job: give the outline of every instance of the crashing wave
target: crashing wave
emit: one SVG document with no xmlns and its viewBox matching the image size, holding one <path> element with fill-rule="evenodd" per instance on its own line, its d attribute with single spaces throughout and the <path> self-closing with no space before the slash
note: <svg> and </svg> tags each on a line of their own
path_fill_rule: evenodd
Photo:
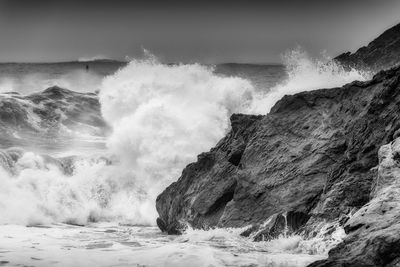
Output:
<svg viewBox="0 0 400 267">
<path fill-rule="evenodd" d="M 80 93 L 57 87 L 52 87 L 40 92 L 27 95 L 22 95 L 15 92 L 0 94 L 0 123 L 1 145 L 3 148 L 13 146 L 20 146 L 33 148 L 42 146 L 49 149 L 53 146 L 57 147 L 61 145 L 65 147 L 72 145 L 74 140 L 80 140 L 86 138 L 92 139 L 96 137 L 100 139 L 104 138 L 109 130 L 109 128 L 102 117 L 100 111 L 100 106 L 97 95 L 93 93 Z"/>
</svg>

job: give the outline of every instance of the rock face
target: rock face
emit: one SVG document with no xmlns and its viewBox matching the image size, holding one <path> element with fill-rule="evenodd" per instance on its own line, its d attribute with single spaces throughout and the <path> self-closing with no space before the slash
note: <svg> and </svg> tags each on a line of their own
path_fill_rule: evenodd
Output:
<svg viewBox="0 0 400 267">
<path fill-rule="evenodd" d="M 43 91 L 29 95 L 21 95 L 17 93 L 6 93 L 0 94 L 0 140 L 3 147 L 9 147 L 15 145 L 23 145 L 24 140 L 32 140 L 43 139 L 47 142 L 51 139 L 60 139 L 73 138 L 77 135 L 81 135 L 104 136 L 109 129 L 101 115 L 100 106 L 97 95 L 92 93 L 79 93 L 57 87 L 52 87 Z"/>
<path fill-rule="evenodd" d="M 375 178 L 373 184 L 373 189 L 371 193 L 372 200 L 356 212 L 345 225 L 345 229 L 348 234 L 347 238 L 338 246 L 330 251 L 328 260 L 316 262 L 310 266 L 393 266 L 399 266 L 400 262 L 400 137 L 387 145 L 382 146 L 379 152 L 379 161 L 378 174 Z"/>
<path fill-rule="evenodd" d="M 392 67 L 400 62 L 400 24 L 399 24 L 391 28 L 386 31 L 377 38 L 367 45 L 359 49 L 354 53 L 347 52 L 342 54 L 334 59 L 346 65 L 361 68 L 371 69 L 371 70 L 375 71 Z"/>
<path fill-rule="evenodd" d="M 328 227 L 339 223 L 347 233 L 345 240 L 330 251 L 328 259 L 316 262 L 310 266 L 400 266 L 400 84 L 400 66 L 392 67 L 400 62 L 400 24 L 385 32 L 369 44 L 353 54 L 348 52 L 334 59 L 346 66 L 370 70 L 389 69 L 377 73 L 372 80 L 365 82 L 356 81 L 339 88 L 317 90 L 284 97 L 274 106 L 269 114 L 262 116 L 235 114 L 231 117 L 231 131 L 211 150 L 198 156 L 197 162 L 188 165 L 183 171 L 181 177 L 157 197 L 156 205 L 159 216 L 157 220 L 160 229 L 170 234 L 180 234 L 188 224 L 195 228 L 252 226 L 241 234 L 257 240 L 272 239 L 283 233 L 301 233 L 309 237 L 316 236 L 322 224 Z"/>
<path fill-rule="evenodd" d="M 237 227 L 253 225 L 244 235 L 254 234 L 255 239 L 274 237 L 283 231 L 283 225 L 287 225 L 289 232 L 303 231 L 312 235 L 313 226 L 321 222 L 340 220 L 344 223 L 349 212 L 359 209 L 369 201 L 377 172 L 374 167 L 378 165 L 377 151 L 381 146 L 390 142 L 400 135 L 400 67 L 376 74 L 369 82 L 354 82 L 339 88 L 317 90 L 284 97 L 273 108 L 270 113 L 264 116 L 256 116 L 235 114 L 231 117 L 232 131 L 208 152 L 199 155 L 198 161 L 187 166 L 178 181 L 172 184 L 157 198 L 158 224 L 161 229 L 169 233 L 179 233 L 186 223 L 196 228 L 219 227 Z"/>
</svg>

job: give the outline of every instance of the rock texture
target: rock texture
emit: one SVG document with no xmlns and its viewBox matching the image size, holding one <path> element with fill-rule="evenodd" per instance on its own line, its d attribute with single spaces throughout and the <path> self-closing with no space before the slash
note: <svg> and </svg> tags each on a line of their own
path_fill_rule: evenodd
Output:
<svg viewBox="0 0 400 267">
<path fill-rule="evenodd" d="M 359 49 L 354 53 L 348 52 L 342 54 L 334 59 L 346 65 L 359 68 L 363 68 L 375 71 L 392 67 L 400 62 L 400 24 L 399 24 L 391 28 L 386 31 L 366 46 Z"/>
<path fill-rule="evenodd" d="M 373 182 L 373 189 L 371 193 L 372 200 L 356 212 L 345 225 L 345 229 L 348 234 L 347 238 L 338 246 L 330 251 L 328 259 L 311 264 L 312 267 L 323 266 L 400 266 L 400 137 L 387 145 L 382 146 L 379 152 L 379 162 L 378 173 Z"/>
<path fill-rule="evenodd" d="M 285 216 L 290 231 L 310 230 L 318 222 L 336 220 L 346 215 L 352 210 L 360 208 L 370 200 L 371 187 L 377 172 L 372 168 L 378 165 L 377 152 L 380 146 L 391 141 L 400 134 L 400 67 L 379 73 L 369 82 L 354 82 L 339 88 L 319 90 L 301 93 L 281 99 L 266 116 L 236 115 L 231 116 L 232 131 L 209 152 L 199 155 L 198 161 L 187 166 L 178 181 L 170 185 L 157 199 L 156 205 L 159 215 L 158 224 L 162 230 L 171 233 L 179 233 L 186 222 L 195 228 L 220 227 L 237 227 L 253 225 L 252 232 L 259 233 L 264 238 L 271 238 L 281 231 Z M 267 220 L 274 217 L 273 222 Z"/>
<path fill-rule="evenodd" d="M 29 95 L 21 95 L 17 93 L 0 93 L 0 144 L 4 147 L 9 147 L 15 145 L 21 145 L 28 140 L 31 142 L 38 139 L 42 139 L 46 141 L 57 139 L 75 138 L 78 135 L 103 136 L 107 133 L 108 127 L 102 117 L 100 110 L 100 105 L 97 95 L 92 93 L 80 93 L 57 87 L 52 87 L 43 91 Z"/>
</svg>

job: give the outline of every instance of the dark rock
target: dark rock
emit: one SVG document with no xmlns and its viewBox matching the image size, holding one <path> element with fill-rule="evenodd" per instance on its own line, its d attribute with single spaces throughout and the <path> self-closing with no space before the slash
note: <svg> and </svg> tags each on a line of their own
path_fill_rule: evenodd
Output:
<svg viewBox="0 0 400 267">
<path fill-rule="evenodd" d="M 400 67 L 379 73 L 369 82 L 354 82 L 339 88 L 317 90 L 283 97 L 266 116 L 253 116 L 234 114 L 231 119 L 233 129 L 210 151 L 199 157 L 198 161 L 187 166 L 178 181 L 169 186 L 157 199 L 157 207 L 163 231 L 179 233 L 185 223 L 195 228 L 224 227 L 240 227 L 252 225 L 243 235 L 252 236 L 257 240 L 273 238 L 285 231 L 292 233 L 300 232 L 311 233 L 315 224 L 322 221 L 340 220 L 345 225 L 348 219 L 347 215 L 350 211 L 359 209 L 369 201 L 376 174 L 374 168 L 378 163 L 377 152 L 380 146 L 392 140 L 395 132 L 392 128 L 398 129 L 400 98 L 399 78 L 400 74 Z"/>
<path fill-rule="evenodd" d="M 371 193 L 372 199 L 345 222 L 345 230 L 348 235 L 343 242 L 329 252 L 329 258 L 312 264 L 309 266 L 394 266 L 398 266 L 400 262 L 400 167 L 400 163 L 393 157 L 400 152 L 400 139 L 396 139 L 395 141 L 387 145 L 382 146 L 379 152 L 380 161 L 377 175 L 375 176 L 373 190 Z"/>
<path fill-rule="evenodd" d="M 400 24 L 399 24 L 387 30 L 382 34 L 367 45 L 359 49 L 355 53 L 347 52 L 342 54 L 335 58 L 335 60 L 347 66 L 366 69 L 368 70 L 377 71 L 390 68 L 394 66 L 400 62 Z"/>
<path fill-rule="evenodd" d="M 330 251 L 328 259 L 316 262 L 309 266 L 400 266 L 400 165 L 400 142 L 398 138 L 400 134 L 400 66 L 392 67 L 400 63 L 400 24 L 385 32 L 367 46 L 360 49 L 355 53 L 345 53 L 334 59 L 347 68 L 352 67 L 363 68 L 378 73 L 368 82 L 355 81 L 340 88 L 316 90 L 283 97 L 266 116 L 232 115 L 231 120 L 232 129 L 217 145 L 196 162 L 188 165 L 183 171 L 181 177 L 158 196 L 156 204 L 159 215 L 158 223 L 161 230 L 170 233 L 181 233 L 183 225 L 188 224 L 195 228 L 224 227 L 249 227 L 241 235 L 260 240 L 271 239 L 281 234 L 302 233 L 311 237 L 317 235 L 315 228 L 320 225 L 342 225 L 348 235 L 342 242 Z M 324 235 L 330 235 L 336 227 L 328 228 Z M 380 148 L 380 165 L 377 155 Z"/>
</svg>

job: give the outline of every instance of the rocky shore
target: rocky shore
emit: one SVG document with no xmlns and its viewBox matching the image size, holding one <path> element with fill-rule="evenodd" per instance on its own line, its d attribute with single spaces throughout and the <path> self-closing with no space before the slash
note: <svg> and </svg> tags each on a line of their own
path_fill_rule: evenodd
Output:
<svg viewBox="0 0 400 267">
<path fill-rule="evenodd" d="M 171 234 L 180 234 L 187 224 L 195 228 L 252 226 L 242 234 L 251 236 L 256 240 L 275 238 L 284 231 L 291 233 L 300 233 L 308 238 L 314 236 L 321 225 L 337 223 L 343 226 L 347 234 L 343 242 L 329 252 L 329 259 L 315 263 L 310 266 L 397 266 L 400 262 L 400 252 L 398 182 L 400 178 L 399 168 L 400 106 L 400 67 L 388 68 L 400 62 L 400 25 L 397 25 L 354 54 L 344 54 L 335 59 L 348 66 L 367 66 L 371 69 L 387 69 L 376 74 L 369 82 L 356 81 L 339 88 L 317 90 L 284 97 L 276 103 L 269 114 L 262 116 L 235 114 L 231 117 L 231 131 L 210 151 L 199 155 L 197 162 L 188 165 L 183 171 L 181 177 L 158 196 L 156 205 L 159 216 L 157 222 L 161 230 Z"/>
<path fill-rule="evenodd" d="M 393 67 L 399 63 L 400 51 L 400 24 L 399 24 L 387 30 L 378 37 L 371 42 L 366 46 L 359 48 L 355 53 L 347 52 L 340 55 L 334 59 L 345 65 L 360 68 L 368 69 L 373 71 L 377 71 L 388 68 Z"/>
</svg>

